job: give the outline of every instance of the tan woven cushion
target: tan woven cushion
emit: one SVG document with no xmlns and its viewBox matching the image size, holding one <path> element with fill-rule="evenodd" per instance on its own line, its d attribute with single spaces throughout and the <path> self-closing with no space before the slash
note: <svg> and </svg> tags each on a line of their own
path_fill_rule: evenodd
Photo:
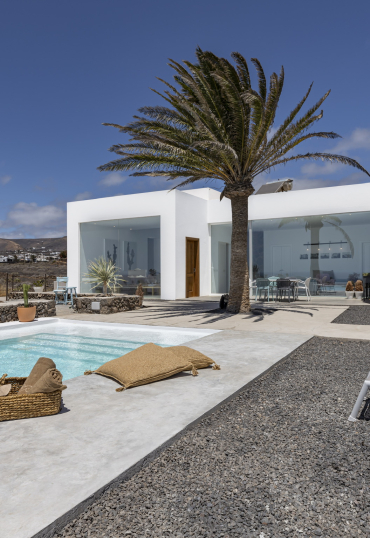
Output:
<svg viewBox="0 0 370 538">
<path fill-rule="evenodd" d="M 189 361 L 198 369 L 206 368 L 213 364 L 214 364 L 214 360 L 211 359 L 202 353 L 186 346 L 174 346 L 172 347 L 166 348 L 170 350 L 178 357 Z"/>
<path fill-rule="evenodd" d="M 94 371 L 97 373 L 112 378 L 122 384 L 125 389 L 132 387 L 146 384 L 169 377 L 183 371 L 192 369 L 192 365 L 189 360 L 178 356 L 173 353 L 167 348 L 163 348 L 152 343 L 148 343 L 134 350 L 119 358 L 109 361 Z"/>
</svg>

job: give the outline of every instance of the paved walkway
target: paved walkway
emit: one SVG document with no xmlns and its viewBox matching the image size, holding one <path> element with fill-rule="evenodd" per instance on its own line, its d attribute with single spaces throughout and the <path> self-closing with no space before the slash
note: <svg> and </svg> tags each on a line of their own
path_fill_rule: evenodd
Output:
<svg viewBox="0 0 370 538">
<path fill-rule="evenodd" d="M 349 304 L 362 305 L 364 309 L 370 306 L 355 300 L 343 304 L 338 300 L 339 304 L 325 304 L 302 301 L 291 303 L 264 303 L 261 307 L 265 313 L 263 317 L 254 315 L 237 314 L 233 315 L 218 310 L 218 301 L 206 299 L 167 301 L 159 301 L 151 300 L 144 302 L 145 308 L 138 310 L 108 315 L 88 314 L 77 314 L 67 306 L 60 306 L 57 310 L 58 317 L 77 320 L 154 325 L 200 328 L 209 328 L 223 330 L 235 330 L 257 332 L 303 334 L 311 336 L 321 336 L 341 338 L 370 339 L 370 327 L 362 325 L 342 325 L 330 323 L 345 310 Z"/>
<path fill-rule="evenodd" d="M 184 373 L 163 381 L 117 393 L 115 382 L 95 375 L 78 377 L 67 382 L 68 388 L 63 394 L 66 411 L 55 416 L 1 423 L 0 465 L 2 469 L 0 484 L 0 504 L 1 538 L 29 538 L 33 536 L 49 536 L 86 506 L 91 497 L 119 477 L 128 476 L 146 460 L 190 424 L 197 420 L 306 341 L 308 335 L 266 334 L 232 330 L 213 334 L 187 344 L 211 357 L 221 365 L 221 370 L 202 369 L 197 377 Z"/>
</svg>

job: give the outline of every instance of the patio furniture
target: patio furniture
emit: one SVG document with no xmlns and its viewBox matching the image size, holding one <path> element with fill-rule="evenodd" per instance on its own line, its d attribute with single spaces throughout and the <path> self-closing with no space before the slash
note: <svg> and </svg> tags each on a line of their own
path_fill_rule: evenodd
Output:
<svg viewBox="0 0 370 538">
<path fill-rule="evenodd" d="M 255 298 L 257 294 L 257 288 L 255 279 L 253 282 L 250 278 L 249 280 L 249 283 L 250 297 L 253 295 L 253 288 L 255 291 Z"/>
<path fill-rule="evenodd" d="M 281 300 L 286 297 L 287 293 L 288 295 L 288 299 L 290 303 L 290 296 L 292 293 L 292 297 L 294 301 L 295 295 L 295 286 L 296 288 L 295 281 L 294 281 L 290 279 L 279 279 L 276 281 L 277 293 L 277 298 Z"/>
<path fill-rule="evenodd" d="M 68 284 L 68 277 L 58 277 L 57 276 L 56 281 L 54 284 L 54 290 L 65 290 L 65 289 Z"/>
<path fill-rule="evenodd" d="M 73 297 L 74 295 L 77 300 L 77 288 L 75 287 L 66 287 L 65 292 L 65 303 L 63 304 L 68 304 L 68 295 L 70 295 L 71 306 L 73 306 Z"/>
<path fill-rule="evenodd" d="M 263 294 L 265 300 L 266 298 L 269 303 L 270 298 L 270 293 L 272 298 L 273 298 L 273 292 L 274 288 L 272 284 L 269 279 L 262 278 L 258 278 L 257 280 L 256 278 L 256 290 L 255 301 L 257 301 L 257 296 L 261 301 L 261 295 Z"/>
<path fill-rule="evenodd" d="M 311 299 L 310 288 L 311 276 L 304 281 L 303 280 L 299 280 L 298 279 L 296 288 L 297 292 L 297 298 L 300 289 L 305 291 L 306 297 L 307 297 L 307 301 L 310 301 Z"/>
<path fill-rule="evenodd" d="M 348 419 L 348 420 L 353 422 L 357 421 L 357 416 L 363 401 L 366 397 L 368 391 L 370 387 L 370 371 L 363 385 L 355 404 L 351 413 Z"/>
<path fill-rule="evenodd" d="M 334 276 L 334 272 L 332 270 L 330 271 L 324 271 L 320 273 L 318 273 L 316 277 L 317 281 L 317 289 L 318 293 L 336 293 L 335 286 L 336 281 Z"/>
<path fill-rule="evenodd" d="M 57 305 L 61 304 L 65 304 L 66 298 L 65 290 L 60 290 L 54 289 L 55 299 L 55 304 Z M 61 294 L 63 298 L 61 301 L 59 298 Z"/>
</svg>

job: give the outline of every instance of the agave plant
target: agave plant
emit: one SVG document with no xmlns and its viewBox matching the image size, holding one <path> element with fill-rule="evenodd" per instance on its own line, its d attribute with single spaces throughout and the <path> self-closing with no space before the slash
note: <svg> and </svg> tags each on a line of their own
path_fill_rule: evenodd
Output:
<svg viewBox="0 0 370 538">
<path fill-rule="evenodd" d="M 111 289 L 120 281 L 125 282 L 117 273 L 117 268 L 112 260 L 107 260 L 103 257 L 102 257 L 90 262 L 88 268 L 88 272 L 83 275 L 95 282 L 95 283 L 91 290 L 101 285 L 103 286 L 103 292 L 106 296 L 108 288 Z"/>
<path fill-rule="evenodd" d="M 255 57 L 251 60 L 257 70 L 258 90 L 252 88 L 248 63 L 240 53 L 231 54 L 236 66 L 225 59 L 198 48 L 196 52 L 197 64 L 184 60 L 184 66 L 171 59 L 169 65 L 175 72 L 174 78 L 176 86 L 162 80 L 167 88 L 164 94 L 157 92 L 166 101 L 167 106 L 144 107 L 138 110 L 142 116 L 135 116 L 133 121 L 124 126 L 113 123 L 105 123 L 132 137 L 128 143 L 114 145 L 109 149 L 121 157 L 99 167 L 99 171 L 131 171 L 133 176 L 167 176 L 169 180 L 182 179 L 174 188 L 192 184 L 200 179 L 220 180 L 225 184 L 220 197 L 230 198 L 232 211 L 231 266 L 228 310 L 232 312 L 245 312 L 250 310 L 249 293 L 249 273 L 247 261 L 248 223 L 248 198 L 254 192 L 253 181 L 259 175 L 279 165 L 300 160 L 317 159 L 350 165 L 370 175 L 358 162 L 346 156 L 320 153 L 290 154 L 299 144 L 313 137 L 329 139 L 334 139 L 340 136 L 332 132 L 307 132 L 309 128 L 323 116 L 323 111 L 317 113 L 330 92 L 328 92 L 300 118 L 296 119 L 311 92 L 312 84 L 303 98 L 278 128 L 272 133 L 276 113 L 284 82 L 284 69 L 271 75 L 269 85 L 260 62 Z"/>
</svg>

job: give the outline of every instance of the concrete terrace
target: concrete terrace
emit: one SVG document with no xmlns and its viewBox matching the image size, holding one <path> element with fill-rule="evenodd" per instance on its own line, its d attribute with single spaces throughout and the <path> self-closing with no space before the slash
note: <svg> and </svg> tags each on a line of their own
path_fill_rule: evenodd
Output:
<svg viewBox="0 0 370 538">
<path fill-rule="evenodd" d="M 57 312 L 59 319 L 156 326 L 210 329 L 223 331 L 186 343 L 209 356 L 221 365 L 221 371 L 202 370 L 196 378 L 184 373 L 167 380 L 119 393 L 115 392 L 116 382 L 97 376 L 77 377 L 67 382 L 68 388 L 63 394 L 64 410 L 59 415 L 34 419 L 0 423 L 0 432 L 2 438 L 0 464 L 2 479 L 0 483 L 0 516 L 2 523 L 1 538 L 50 537 L 86 507 L 112 482 L 128 477 L 144 466 L 186 429 L 219 406 L 314 336 L 370 340 L 369 326 L 332 324 L 333 320 L 345 311 L 349 302 L 340 301 L 323 304 L 300 302 L 288 304 L 265 303 L 250 315 L 232 315 L 219 311 L 217 300 L 207 298 L 198 300 L 166 301 L 147 300 L 142 310 L 106 315 L 77 314 L 67 307 L 59 306 Z"/>
</svg>

